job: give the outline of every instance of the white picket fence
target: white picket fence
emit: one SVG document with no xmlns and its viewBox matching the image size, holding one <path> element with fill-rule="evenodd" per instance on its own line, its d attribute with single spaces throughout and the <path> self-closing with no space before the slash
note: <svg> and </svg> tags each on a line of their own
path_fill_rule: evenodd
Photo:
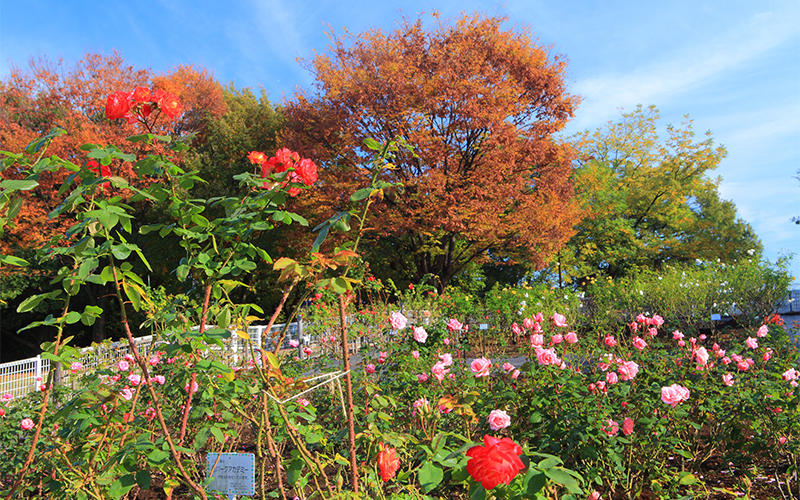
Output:
<svg viewBox="0 0 800 500">
<path fill-rule="evenodd" d="M 40 390 L 40 386 L 46 381 L 52 366 L 50 360 L 37 355 L 36 357 L 0 364 L 0 396 L 8 394 L 15 398 Z M 72 374 L 69 366 L 61 366 L 57 382 L 63 384 L 70 383 L 82 374 L 106 367 L 121 359 L 127 354 L 132 354 L 128 341 L 119 341 L 109 344 L 96 344 L 81 350 L 81 357 L 76 360 L 84 365 L 80 373 Z M 234 334 L 223 342 L 226 346 L 216 352 L 228 365 L 235 365 L 249 356 L 248 341 Z M 285 325 L 278 324 L 272 326 L 271 333 L 266 333 L 266 326 L 257 325 L 248 327 L 249 342 L 257 349 L 264 345 L 271 349 L 270 345 Z M 311 339 L 302 335 L 302 322 L 290 323 L 282 348 L 290 350 L 289 340 L 296 339 L 301 344 L 298 348 L 300 357 L 302 354 L 302 347 L 310 343 Z M 134 338 L 137 350 L 143 356 L 149 356 L 152 350 L 157 350 L 164 341 L 157 341 L 154 346 L 152 335 Z"/>
</svg>

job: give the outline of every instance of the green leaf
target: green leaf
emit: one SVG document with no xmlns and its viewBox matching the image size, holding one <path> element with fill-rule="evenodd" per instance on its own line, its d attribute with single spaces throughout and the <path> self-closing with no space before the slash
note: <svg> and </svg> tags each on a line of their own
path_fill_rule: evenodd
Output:
<svg viewBox="0 0 800 500">
<path fill-rule="evenodd" d="M 134 474 L 128 474 L 121 477 L 114 482 L 111 486 L 109 490 L 109 495 L 113 498 L 120 498 L 128 493 L 136 484 L 136 480 Z"/>
<path fill-rule="evenodd" d="M 17 308 L 17 312 L 27 312 L 32 310 L 42 302 L 46 297 L 47 299 L 47 294 L 42 294 L 29 297 L 22 301 Z"/>
<path fill-rule="evenodd" d="M 272 352 L 266 352 L 266 357 L 268 362 L 275 370 L 279 370 L 280 368 L 280 364 L 278 360 Z"/>
<path fill-rule="evenodd" d="M 292 486 L 302 477 L 302 470 L 304 465 L 304 461 L 300 458 L 295 458 L 289 465 L 286 471 L 289 485 Z"/>
<path fill-rule="evenodd" d="M 225 442 L 225 437 L 221 430 L 217 427 L 212 427 L 210 430 L 211 433 L 220 444 L 224 444 Z"/>
<path fill-rule="evenodd" d="M 486 491 L 484 487 L 482 485 L 478 484 L 477 486 L 472 492 L 470 496 L 470 500 L 485 500 L 486 498 Z"/>
<path fill-rule="evenodd" d="M 82 316 L 80 312 L 74 311 L 70 311 L 65 317 L 65 322 L 68 324 L 72 324 L 76 323 L 81 320 Z"/>
<path fill-rule="evenodd" d="M 151 483 L 151 475 L 149 471 L 145 470 L 139 470 L 135 475 L 136 481 L 142 490 L 149 490 Z"/>
<path fill-rule="evenodd" d="M 443 472 L 441 468 L 437 466 L 432 462 L 429 461 L 422 465 L 419 474 L 419 478 L 423 493 L 428 493 L 441 483 L 443 476 Z"/>
<path fill-rule="evenodd" d="M 543 489 L 546 484 L 546 477 L 544 473 L 540 472 L 533 468 L 530 468 L 523 481 L 523 488 L 528 498 L 533 498 L 537 493 Z"/>
<path fill-rule="evenodd" d="M 549 478 L 555 482 L 564 486 L 572 493 L 580 494 L 582 491 L 575 477 L 574 477 L 565 469 L 561 467 L 552 467 L 554 468 L 546 469 L 544 472 Z"/>
<path fill-rule="evenodd" d="M 373 190 L 370 186 L 366 188 L 363 188 L 358 190 L 351 195 L 350 201 L 355 202 L 360 201 L 369 197 Z"/>
<path fill-rule="evenodd" d="M 0 262 L 4 264 L 13 265 L 23 267 L 30 265 L 27 260 L 11 255 L 0 255 Z"/>
<path fill-rule="evenodd" d="M 363 142 L 366 147 L 372 150 L 376 151 L 380 151 L 383 149 L 383 145 L 377 141 L 371 138 L 366 138 Z"/>
<path fill-rule="evenodd" d="M 8 189 L 21 191 L 25 191 L 30 190 L 34 188 L 39 185 L 38 181 L 31 179 L 7 179 L 0 182 L 0 189 Z"/>
</svg>

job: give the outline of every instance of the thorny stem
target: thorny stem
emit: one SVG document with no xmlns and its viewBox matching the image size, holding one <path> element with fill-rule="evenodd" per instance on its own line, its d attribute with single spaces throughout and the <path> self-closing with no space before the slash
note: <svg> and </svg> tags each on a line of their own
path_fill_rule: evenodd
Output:
<svg viewBox="0 0 800 500">
<path fill-rule="evenodd" d="M 339 306 L 341 333 L 341 340 L 343 352 L 343 359 L 345 375 L 345 381 L 347 396 L 347 414 L 349 438 L 349 446 L 351 465 L 351 470 L 354 494 L 358 494 L 358 468 L 356 452 L 354 422 L 354 415 L 352 385 L 350 370 L 349 350 L 345 317 L 346 300 L 344 295 L 339 295 Z"/>
<path fill-rule="evenodd" d="M 264 331 L 270 332 L 286 301 L 291 292 L 299 282 L 299 278 L 295 278 L 284 292 L 278 305 L 268 323 Z M 286 334 L 287 329 L 284 328 L 272 354 L 277 356 Z"/>
<path fill-rule="evenodd" d="M 275 461 L 275 471 L 279 489 L 281 496 L 284 500 L 287 498 L 285 494 L 281 472 L 282 467 L 280 454 L 276 447 L 272 437 L 272 429 L 268 409 L 268 397 L 265 393 L 262 397 L 262 417 L 264 421 L 264 425 L 260 427 L 259 432 L 260 436 L 263 428 L 266 427 L 267 434 L 266 434 L 269 452 Z M 263 472 L 264 465 L 267 461 L 262 461 L 262 478 L 261 482 L 262 498 L 265 498 L 265 480 Z"/>
<path fill-rule="evenodd" d="M 200 495 L 203 500 L 208 500 L 205 490 L 194 482 L 186 471 L 180 458 L 180 454 L 177 450 L 170 434 L 170 431 L 165 422 L 161 408 L 160 402 L 152 384 L 146 362 L 140 355 L 134 341 L 133 337 L 127 317 L 125 303 L 121 294 L 121 285 L 117 271 L 117 269 L 112 256 L 111 261 L 111 268 L 115 285 L 117 298 L 120 304 L 121 316 L 121 321 L 123 325 L 130 348 L 136 362 L 142 370 L 145 380 L 145 384 L 151 396 L 158 420 L 169 448 L 177 466 L 185 482 L 195 491 Z"/>
</svg>

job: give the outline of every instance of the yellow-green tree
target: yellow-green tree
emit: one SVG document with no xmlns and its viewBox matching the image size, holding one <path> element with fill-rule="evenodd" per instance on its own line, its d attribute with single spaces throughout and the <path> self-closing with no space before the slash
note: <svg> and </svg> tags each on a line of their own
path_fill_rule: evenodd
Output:
<svg viewBox="0 0 800 500">
<path fill-rule="evenodd" d="M 761 254 L 762 245 L 749 225 L 737 217 L 734 203 L 720 199 L 717 189 L 720 178 L 711 178 L 708 174 L 715 169 L 726 155 L 726 148 L 714 144 L 709 131 L 703 141 L 697 141 L 689 117 L 678 127 L 666 127 L 666 138 L 658 135 L 659 116 L 657 108 L 639 106 L 632 112 L 623 114 L 621 119 L 596 130 L 580 133 L 573 138 L 577 154 L 575 176 L 576 191 L 588 215 L 577 227 L 578 231 L 569 242 L 568 250 L 561 253 L 561 266 L 574 276 L 583 276 L 599 272 L 619 277 L 636 268 L 657 268 L 665 263 L 718 259 L 728 262 Z"/>
</svg>

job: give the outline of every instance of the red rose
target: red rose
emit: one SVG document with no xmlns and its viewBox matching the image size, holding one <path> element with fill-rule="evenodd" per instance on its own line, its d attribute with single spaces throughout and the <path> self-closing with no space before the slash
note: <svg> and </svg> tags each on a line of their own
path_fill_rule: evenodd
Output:
<svg viewBox="0 0 800 500">
<path fill-rule="evenodd" d="M 257 151 L 251 151 L 248 155 L 248 160 L 253 164 L 261 164 L 265 162 L 266 161 L 266 157 L 264 153 Z"/>
<path fill-rule="evenodd" d="M 509 438 L 498 439 L 485 434 L 484 439 L 484 446 L 476 446 L 469 449 L 465 454 L 470 458 L 467 464 L 467 471 L 475 481 L 480 482 L 485 489 L 489 490 L 501 483 L 507 484 L 525 467 L 520 458 L 523 449 Z"/>
<path fill-rule="evenodd" d="M 96 160 L 89 160 L 86 165 L 89 170 L 99 176 L 106 177 L 111 177 L 111 172 L 110 165 L 99 165 Z M 108 182 L 101 183 L 101 187 L 106 188 L 110 187 L 110 183 Z"/>
<path fill-rule="evenodd" d="M 181 114 L 183 110 L 182 105 L 177 96 L 169 92 L 158 89 L 153 94 L 153 99 L 162 111 L 170 118 L 175 118 Z"/>
<path fill-rule="evenodd" d="M 394 477 L 400 466 L 400 461 L 396 454 L 396 449 L 384 446 L 378 455 L 378 464 L 383 482 L 385 482 Z"/>
<path fill-rule="evenodd" d="M 119 91 L 108 96 L 105 110 L 107 118 L 110 120 L 114 120 L 122 117 L 130 110 L 129 94 Z"/>
<path fill-rule="evenodd" d="M 317 168 L 312 160 L 304 158 L 295 164 L 295 171 L 306 186 L 310 186 L 318 179 Z"/>
<path fill-rule="evenodd" d="M 130 98 L 136 103 L 145 103 L 149 102 L 151 97 L 151 93 L 149 89 L 144 87 L 136 87 L 130 94 Z"/>
</svg>

